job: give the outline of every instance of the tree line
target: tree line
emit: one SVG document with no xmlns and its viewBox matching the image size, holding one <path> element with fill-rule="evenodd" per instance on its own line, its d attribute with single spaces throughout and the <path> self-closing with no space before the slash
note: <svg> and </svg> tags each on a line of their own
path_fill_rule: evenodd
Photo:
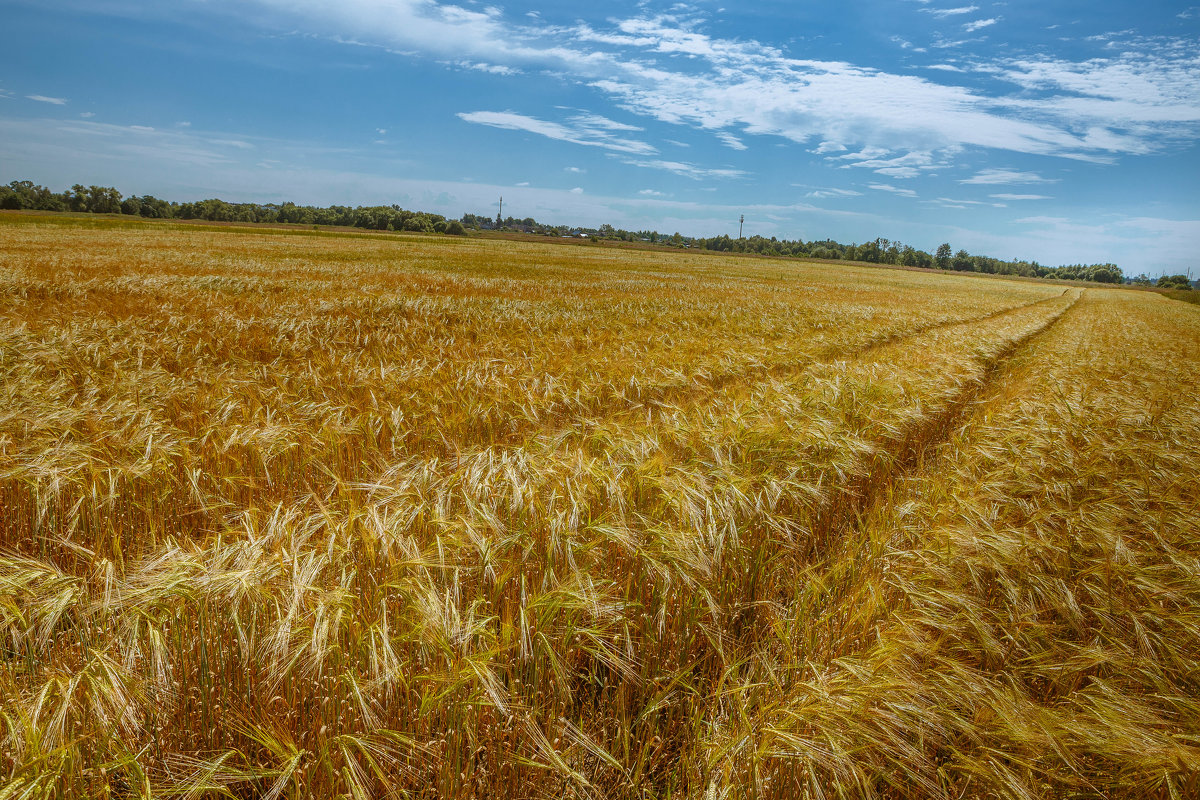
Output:
<svg viewBox="0 0 1200 800">
<path fill-rule="evenodd" d="M 146 218 L 339 226 L 384 231 L 406 231 L 463 235 L 469 230 L 514 231 L 539 235 L 587 237 L 591 239 L 646 243 L 719 252 L 830 260 L 842 260 L 967 272 L 1114 283 L 1130 282 L 1151 283 L 1144 275 L 1128 281 L 1117 264 L 1078 264 L 1053 267 L 1026 260 L 1006 260 L 954 250 L 949 243 L 943 243 L 932 253 L 884 237 L 860 244 L 844 244 L 829 240 L 791 240 L 753 236 L 735 239 L 727 235 L 706 238 L 661 233 L 653 230 L 627 231 L 606 224 L 594 229 L 544 224 L 530 218 L 502 218 L 468 213 L 455 221 L 438 214 L 408 210 L 397 206 L 305 206 L 287 202 L 279 204 L 231 203 L 217 199 L 178 203 L 147 195 L 126 197 L 113 187 L 75 185 L 59 194 L 29 181 L 15 181 L 0 188 L 0 208 L 121 214 Z M 1191 288 L 1184 275 L 1170 277 L 1182 279 L 1182 288 Z"/>
<path fill-rule="evenodd" d="M 363 207 L 332 206 L 326 207 L 304 206 L 289 202 L 278 204 L 232 203 L 217 199 L 181 203 L 164 200 L 150 195 L 125 197 L 113 187 L 73 185 L 68 191 L 57 193 L 28 181 L 14 181 L 7 186 L 0 186 L 0 209 L 22 209 L 87 213 L 121 214 L 146 218 L 259 223 L 278 223 L 351 227 L 384 231 L 406 231 L 463 235 L 467 232 L 460 220 L 448 220 L 442 215 L 404 209 L 396 205 Z"/>
</svg>

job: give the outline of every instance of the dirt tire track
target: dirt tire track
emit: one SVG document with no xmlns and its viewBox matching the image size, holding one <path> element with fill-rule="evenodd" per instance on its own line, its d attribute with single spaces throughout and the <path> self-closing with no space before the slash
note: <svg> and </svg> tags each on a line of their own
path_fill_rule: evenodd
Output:
<svg viewBox="0 0 1200 800">
<path fill-rule="evenodd" d="M 861 524 L 887 497 L 887 489 L 899 481 L 919 472 L 933 452 L 946 443 L 974 409 L 996 388 L 1017 354 L 1051 331 L 1062 318 L 1076 307 L 1087 290 L 1080 289 L 1069 305 L 1048 317 L 1041 325 L 1009 342 L 984 362 L 977 380 L 969 381 L 941 412 L 912 429 L 892 448 L 881 448 L 864 474 L 837 490 L 834 496 L 813 517 L 811 541 L 806 555 L 811 563 L 819 562 L 844 536 L 848 530 Z"/>
<path fill-rule="evenodd" d="M 769 366 L 751 365 L 743 369 L 717 375 L 701 383 L 663 386 L 644 395 L 611 394 L 604 392 L 585 408 L 562 407 L 563 415 L 559 418 L 553 405 L 545 410 L 553 419 L 550 425 L 517 424 L 504 436 L 496 439 L 495 446 L 515 447 L 535 436 L 552 436 L 578 424 L 583 420 L 612 417 L 649 408 L 673 409 L 683 402 L 698 406 L 710 401 L 725 388 L 733 385 L 764 382 L 802 373 L 817 365 L 858 358 L 886 347 L 955 326 L 980 324 L 1058 300 L 1072 289 L 1067 289 L 1061 294 L 1024 304 L 1008 307 L 979 316 L 937 322 L 900 332 L 846 349 L 831 347 L 819 351 L 809 359 Z M 445 456 L 457 455 L 448 451 Z"/>
</svg>

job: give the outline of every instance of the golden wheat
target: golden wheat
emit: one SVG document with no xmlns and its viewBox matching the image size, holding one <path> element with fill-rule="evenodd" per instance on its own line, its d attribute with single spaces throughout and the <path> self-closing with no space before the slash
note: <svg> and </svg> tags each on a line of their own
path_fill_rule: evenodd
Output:
<svg viewBox="0 0 1200 800">
<path fill-rule="evenodd" d="M 27 217 L 0 219 L 0 420 L 0 797 L 1055 797 L 1093 793 L 1166 798 L 1200 792 L 1200 588 L 1195 487 L 1200 484 L 1200 316 L 1158 296 L 956 276 L 675 253 L 413 236 L 318 235 L 180 226 L 75 224 Z"/>
</svg>

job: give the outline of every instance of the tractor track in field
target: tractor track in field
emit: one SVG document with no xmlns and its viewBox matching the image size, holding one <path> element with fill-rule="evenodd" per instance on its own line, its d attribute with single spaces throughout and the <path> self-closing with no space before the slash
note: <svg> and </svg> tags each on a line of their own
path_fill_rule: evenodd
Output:
<svg viewBox="0 0 1200 800">
<path fill-rule="evenodd" d="M 659 397 L 640 398 L 630 407 L 647 406 L 655 404 L 670 405 L 668 400 L 710 397 L 730 385 L 782 378 L 789 375 L 806 371 L 814 365 L 858 358 L 886 347 L 928 334 L 958 326 L 980 324 L 1060 299 L 1062 294 L 1029 303 L 1005 308 L 976 317 L 938 322 L 899 332 L 846 349 L 831 347 L 820 352 L 809 360 L 767 366 L 761 365 L 719 375 L 701 384 L 690 386 L 666 386 Z"/>
<path fill-rule="evenodd" d="M 675 410 L 685 403 L 698 406 L 710 401 L 727 387 L 782 379 L 801 374 L 818 365 L 856 359 L 885 348 L 935 332 L 960 326 L 981 324 L 1061 299 L 1070 289 L 1066 289 L 1063 293 L 1029 303 L 1008 307 L 979 316 L 938 322 L 899 332 L 846 349 L 831 347 L 819 352 L 807 360 L 771 365 L 751 365 L 743 369 L 717 375 L 692 384 L 662 386 L 644 394 L 630 396 L 618 393 L 602 396 L 582 408 L 567 403 L 553 404 L 544 411 L 552 420 L 551 425 L 517 424 L 492 444 L 507 447 L 518 446 L 533 436 L 552 435 L 575 426 L 582 422 L 648 409 Z"/>
<path fill-rule="evenodd" d="M 845 533 L 878 508 L 888 497 L 888 489 L 897 482 L 920 473 L 927 462 L 939 448 L 946 444 L 979 404 L 998 389 L 1015 356 L 1051 331 L 1061 319 L 1075 308 L 1086 291 L 1081 289 L 1067 306 L 1047 318 L 1042 324 L 1009 342 L 993 355 L 984 360 L 977 379 L 969 381 L 942 411 L 911 429 L 889 448 L 882 448 L 875 454 L 869 469 L 836 491 L 834 495 L 813 517 L 812 538 L 806 557 L 817 562 L 844 538 Z"/>
</svg>

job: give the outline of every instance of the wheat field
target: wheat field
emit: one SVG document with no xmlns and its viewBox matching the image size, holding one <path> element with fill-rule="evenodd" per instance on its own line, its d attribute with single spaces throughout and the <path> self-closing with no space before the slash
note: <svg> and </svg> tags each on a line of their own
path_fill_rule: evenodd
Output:
<svg viewBox="0 0 1200 800">
<path fill-rule="evenodd" d="M 0 800 L 47 798 L 927 798 L 1200 797 L 1200 309 L 1152 293 L 705 254 L 481 239 L 225 228 L 8 214 L 0 231 Z"/>
</svg>

